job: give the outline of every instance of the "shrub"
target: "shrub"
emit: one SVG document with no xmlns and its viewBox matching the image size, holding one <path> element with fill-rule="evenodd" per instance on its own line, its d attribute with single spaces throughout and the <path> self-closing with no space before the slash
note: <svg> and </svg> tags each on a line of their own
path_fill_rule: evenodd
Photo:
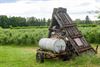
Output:
<svg viewBox="0 0 100 67">
<path fill-rule="evenodd" d="M 6 44 L 4 45 L 9 44 L 25 45 L 28 45 L 37 44 L 39 40 L 43 37 L 47 37 L 47 29 L 43 29 L 37 28 L 39 29 L 33 28 L 29 29 L 4 29 L 0 30 L 0 43 L 2 44 Z"/>
<path fill-rule="evenodd" d="M 43 27 L 38 28 L 36 27 L 32 28 L 26 28 L 22 29 L 24 28 L 14 29 L 15 28 L 9 29 L 4 29 L 0 28 L 0 43 L 5 45 L 10 44 L 25 45 L 29 45 L 38 44 L 38 42 L 41 38 L 46 37 L 47 37 L 48 33 L 47 35 L 48 31 L 48 29 Z M 88 42 L 92 43 L 96 43 L 100 44 L 100 27 L 98 26 L 96 27 L 79 27 L 80 30 Z"/>
</svg>

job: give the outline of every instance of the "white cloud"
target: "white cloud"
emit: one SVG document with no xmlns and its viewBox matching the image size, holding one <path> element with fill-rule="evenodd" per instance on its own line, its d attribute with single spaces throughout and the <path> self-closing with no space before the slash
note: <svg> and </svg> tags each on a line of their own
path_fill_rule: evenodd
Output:
<svg viewBox="0 0 100 67">
<path fill-rule="evenodd" d="M 63 7 L 68 9 L 68 13 L 69 13 L 72 19 L 81 18 L 79 19 L 84 19 L 84 18 L 87 14 L 88 13 L 84 13 L 84 12 L 90 11 L 92 10 L 96 10 L 100 5 L 99 5 L 100 3 L 97 3 L 95 0 L 50 0 L 44 1 L 46 0 L 42 1 L 44 0 L 35 1 L 37 0 L 18 0 L 14 3 L 1 3 L 0 6 L 0 15 L 2 14 L 10 16 L 26 16 L 24 17 L 34 16 L 40 18 L 46 17 L 47 18 L 51 18 L 52 13 L 53 9 L 53 8 L 58 7 Z M 90 14 L 87 15 L 89 15 L 91 19 L 94 19 L 94 14 L 90 15 Z M 80 12 L 82 14 L 81 15 L 76 13 Z M 83 15 L 82 13 L 81 12 L 83 12 Z"/>
</svg>

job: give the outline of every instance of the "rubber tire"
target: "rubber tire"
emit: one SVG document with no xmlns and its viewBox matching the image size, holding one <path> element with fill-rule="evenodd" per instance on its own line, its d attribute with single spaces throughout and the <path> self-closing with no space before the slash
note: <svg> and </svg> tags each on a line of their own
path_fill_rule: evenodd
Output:
<svg viewBox="0 0 100 67">
<path fill-rule="evenodd" d="M 43 63 L 44 61 L 44 54 L 42 53 L 36 53 L 36 61 L 40 63 Z"/>
<path fill-rule="evenodd" d="M 62 56 L 62 61 L 66 61 L 69 60 L 69 57 L 65 55 Z"/>
</svg>

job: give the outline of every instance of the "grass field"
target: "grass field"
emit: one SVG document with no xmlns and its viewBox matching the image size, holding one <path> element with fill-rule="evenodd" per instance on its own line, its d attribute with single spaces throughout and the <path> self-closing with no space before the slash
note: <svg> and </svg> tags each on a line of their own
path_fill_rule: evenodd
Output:
<svg viewBox="0 0 100 67">
<path fill-rule="evenodd" d="M 47 58 L 43 64 L 39 63 L 37 63 L 35 58 L 36 50 L 39 47 L 36 47 L 39 39 L 45 37 L 47 37 L 48 31 L 47 27 L 39 28 L 40 27 L 28 28 L 24 27 L 26 28 L 20 28 L 4 29 L 0 28 L 0 67 L 100 67 L 100 47 L 97 49 L 99 49 L 98 54 L 90 56 L 91 55 L 83 55 L 79 57 L 73 58 L 71 60 L 63 62 L 62 60 L 54 59 L 48 59 L 47 61 Z M 91 44 L 95 47 L 96 44 L 100 45 L 100 27 L 98 26 L 96 27 L 79 27 L 80 30 L 87 40 L 88 42 L 93 43 L 97 43 L 95 44 Z"/>
<path fill-rule="evenodd" d="M 69 61 L 64 61 L 64 62 L 61 60 L 55 59 L 47 60 L 46 59 L 44 63 L 37 63 L 35 59 L 36 49 L 39 47 L 25 47 L 11 46 L 0 46 L 0 67 L 100 67 L 100 47 L 99 46 L 99 51 L 98 51 L 99 53 L 97 55 L 93 56 L 87 55 L 82 55 L 84 56 L 74 58 Z"/>
</svg>

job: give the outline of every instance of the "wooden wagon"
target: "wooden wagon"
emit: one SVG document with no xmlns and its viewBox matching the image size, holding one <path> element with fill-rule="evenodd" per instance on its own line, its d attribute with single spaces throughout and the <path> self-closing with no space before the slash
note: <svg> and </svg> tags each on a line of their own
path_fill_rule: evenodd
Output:
<svg viewBox="0 0 100 67">
<path fill-rule="evenodd" d="M 42 49 L 38 49 L 37 52 L 36 57 L 37 61 L 43 62 L 44 60 L 42 59 L 47 58 L 52 58 L 59 57 L 63 59 L 64 60 L 69 59 L 73 56 L 77 55 L 78 56 L 82 54 L 83 53 L 90 53 L 94 54 L 96 53 L 96 49 L 95 51 L 91 46 L 85 39 L 81 32 L 79 31 L 77 27 L 73 22 L 72 20 L 67 13 L 66 9 L 64 8 L 54 8 L 52 16 L 52 20 L 51 24 L 49 28 L 49 31 L 48 38 L 56 37 L 54 38 L 60 38 L 64 40 L 66 44 L 66 48 L 65 52 L 64 52 L 57 54 L 50 51 L 46 51 Z M 56 33 L 54 34 L 51 33 Z"/>
</svg>

